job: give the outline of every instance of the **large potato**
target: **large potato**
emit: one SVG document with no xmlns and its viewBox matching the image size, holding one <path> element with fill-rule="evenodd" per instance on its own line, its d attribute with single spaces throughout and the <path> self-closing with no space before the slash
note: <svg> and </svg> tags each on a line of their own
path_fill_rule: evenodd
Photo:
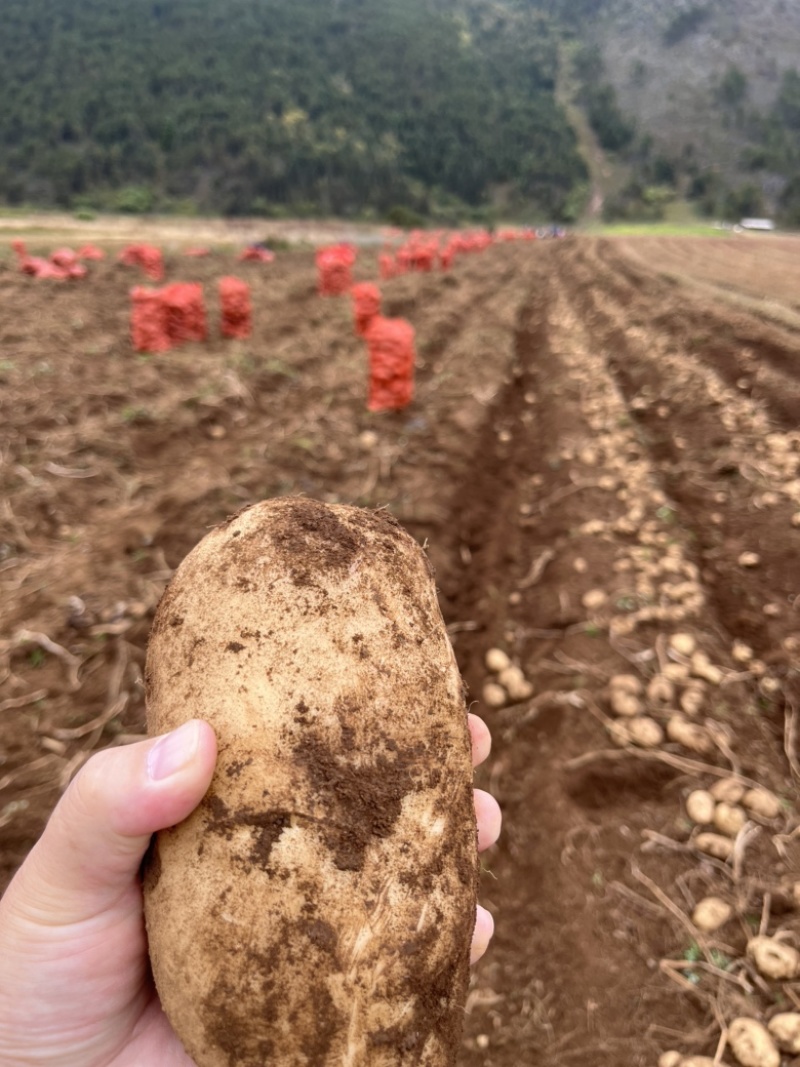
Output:
<svg viewBox="0 0 800 1067">
<path fill-rule="evenodd" d="M 219 738 L 219 759 L 210 790 L 189 820 L 157 835 L 145 871 L 145 905 L 153 973 L 167 1016 L 198 1067 L 443 1067 L 454 1064 L 461 1033 L 476 899 L 477 855 L 469 736 L 462 684 L 439 610 L 432 576 L 423 551 L 387 513 L 287 498 L 250 507 L 207 535 L 181 565 L 159 604 L 150 640 L 147 665 L 148 727 L 156 735 L 195 716 L 211 722 Z"/>
</svg>

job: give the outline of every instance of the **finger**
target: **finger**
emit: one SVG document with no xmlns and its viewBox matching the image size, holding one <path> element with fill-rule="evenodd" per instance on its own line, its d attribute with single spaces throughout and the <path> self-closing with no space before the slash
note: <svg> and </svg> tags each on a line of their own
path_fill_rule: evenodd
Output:
<svg viewBox="0 0 800 1067">
<path fill-rule="evenodd" d="M 487 949 L 494 932 L 494 921 L 491 913 L 481 906 L 477 904 L 476 922 L 474 930 L 471 948 L 471 964 L 475 963 L 483 956 Z"/>
<path fill-rule="evenodd" d="M 216 758 L 216 739 L 211 727 L 197 719 L 160 738 L 104 751 L 91 758 L 69 786 L 18 876 L 25 885 L 19 887 L 26 905 L 50 924 L 77 922 L 99 914 L 117 902 L 124 890 L 133 884 L 152 833 L 181 821 L 195 808 L 209 786 Z"/>
<path fill-rule="evenodd" d="M 502 823 L 502 815 L 497 801 L 488 793 L 477 788 L 474 792 L 474 801 L 478 831 L 478 851 L 482 852 L 495 844 L 500 835 Z"/>
<path fill-rule="evenodd" d="M 491 750 L 491 734 L 483 719 L 476 715 L 469 713 L 468 718 L 468 723 L 472 744 L 472 756 L 473 766 L 478 766 L 488 758 Z"/>
</svg>

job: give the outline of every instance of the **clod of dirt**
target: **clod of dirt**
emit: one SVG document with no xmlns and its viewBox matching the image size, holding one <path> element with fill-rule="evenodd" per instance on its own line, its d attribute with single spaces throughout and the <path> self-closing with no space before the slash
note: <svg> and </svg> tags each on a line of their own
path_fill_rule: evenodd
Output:
<svg viewBox="0 0 800 1067">
<path fill-rule="evenodd" d="M 507 654 L 502 650 L 498 648 L 493 648 L 487 651 L 485 658 L 486 668 L 493 673 L 499 674 L 502 671 L 511 666 L 511 661 Z"/>
<path fill-rule="evenodd" d="M 741 1017 L 732 1021 L 728 1029 L 728 1040 L 734 1056 L 743 1067 L 780 1067 L 780 1055 L 767 1029 L 756 1019 Z"/>
<path fill-rule="evenodd" d="M 674 633 L 669 640 L 669 647 L 680 655 L 688 657 L 695 651 L 697 643 L 693 635 L 686 633 Z"/>
<path fill-rule="evenodd" d="M 694 790 L 686 799 L 686 811 L 688 816 L 696 825 L 712 825 L 716 808 L 716 803 L 712 794 L 705 790 Z"/>
<path fill-rule="evenodd" d="M 800 1013 L 794 1012 L 785 1012 L 774 1016 L 767 1024 L 768 1031 L 782 1050 L 786 1052 L 795 1054 L 800 1053 Z"/>
<path fill-rule="evenodd" d="M 724 861 L 728 860 L 733 853 L 734 843 L 732 839 L 716 833 L 705 832 L 698 835 L 694 840 L 695 847 L 700 851 L 717 859 Z"/>
<path fill-rule="evenodd" d="M 753 568 L 758 566 L 761 562 L 761 558 L 759 554 L 754 552 L 744 552 L 739 555 L 737 562 L 738 562 L 739 566 L 746 568 Z"/>
<path fill-rule="evenodd" d="M 507 695 L 505 690 L 502 686 L 495 682 L 490 682 L 483 686 L 482 694 L 483 699 L 487 706 L 491 708 L 501 708 L 507 703 Z"/>
<path fill-rule="evenodd" d="M 791 946 L 774 938 L 763 936 L 751 938 L 747 945 L 747 953 L 753 960 L 760 973 L 765 977 L 777 980 L 793 979 L 800 971 L 800 953 Z"/>
<path fill-rule="evenodd" d="M 646 716 L 638 716 L 627 722 L 627 730 L 630 740 L 635 744 L 644 748 L 656 748 L 664 742 L 664 731 L 658 722 Z"/>
<path fill-rule="evenodd" d="M 498 678 L 499 683 L 505 688 L 511 701 L 516 702 L 529 699 L 533 692 L 533 687 L 519 667 L 512 665 L 501 672 Z"/>
<path fill-rule="evenodd" d="M 702 727 L 685 719 L 683 715 L 675 714 L 669 720 L 667 726 L 667 735 L 671 741 L 675 742 L 698 754 L 707 754 L 713 750 L 713 744 L 706 730 Z"/>
<path fill-rule="evenodd" d="M 716 805 L 713 821 L 714 825 L 719 831 L 727 836 L 735 838 L 746 823 L 746 813 L 742 808 L 723 802 Z"/>
<path fill-rule="evenodd" d="M 775 795 L 762 787 L 749 789 L 744 795 L 743 802 L 746 808 L 752 813 L 769 820 L 778 818 L 782 811 L 781 803 Z"/>
<path fill-rule="evenodd" d="M 711 933 L 721 928 L 733 916 L 733 909 L 730 904 L 718 897 L 707 897 L 700 901 L 696 906 L 692 914 L 692 920 L 695 926 L 704 933 Z"/>
<path fill-rule="evenodd" d="M 717 781 L 710 786 L 709 792 L 716 802 L 724 802 L 728 804 L 738 804 L 742 799 L 745 793 L 745 787 L 738 779 L 732 778 L 724 778 Z"/>
</svg>

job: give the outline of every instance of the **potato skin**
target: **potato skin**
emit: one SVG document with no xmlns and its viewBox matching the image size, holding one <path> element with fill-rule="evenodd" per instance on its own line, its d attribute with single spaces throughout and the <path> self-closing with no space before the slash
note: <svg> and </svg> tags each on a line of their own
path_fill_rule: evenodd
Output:
<svg viewBox="0 0 800 1067">
<path fill-rule="evenodd" d="M 477 888 L 477 856 L 470 745 L 462 684 L 437 602 L 431 570 L 421 549 L 388 513 L 290 498 L 255 504 L 207 535 L 182 563 L 160 602 L 150 639 L 146 672 L 149 732 L 158 735 L 195 716 L 210 722 L 218 735 L 219 759 L 209 792 L 185 823 L 157 834 L 144 868 L 145 911 L 154 978 L 168 1017 L 197 1067 L 453 1067 L 460 1042 Z"/>
</svg>

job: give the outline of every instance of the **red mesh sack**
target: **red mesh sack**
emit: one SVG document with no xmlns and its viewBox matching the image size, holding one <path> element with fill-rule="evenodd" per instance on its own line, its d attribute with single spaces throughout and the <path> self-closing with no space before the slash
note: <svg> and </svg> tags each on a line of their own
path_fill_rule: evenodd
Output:
<svg viewBox="0 0 800 1067">
<path fill-rule="evenodd" d="M 256 245 L 252 245 L 241 252 L 238 258 L 239 262 L 246 261 L 251 261 L 269 263 L 275 259 L 274 253 L 263 247 Z"/>
<path fill-rule="evenodd" d="M 207 320 L 202 285 L 194 283 L 174 283 L 163 288 L 159 293 L 163 304 L 166 323 L 166 333 L 171 343 L 175 345 L 193 341 L 205 341 L 207 337 Z"/>
<path fill-rule="evenodd" d="M 355 330 L 361 337 L 365 335 L 372 320 L 381 313 L 381 292 L 376 284 L 365 282 L 352 286 L 351 293 L 353 304 Z"/>
<path fill-rule="evenodd" d="M 356 252 L 352 245 L 342 243 L 337 245 L 327 246 L 318 250 L 315 258 L 318 271 L 318 290 L 320 295 L 327 296 L 341 295 L 349 291 L 352 286 L 352 267 L 356 259 Z"/>
<path fill-rule="evenodd" d="M 369 410 L 374 412 L 403 409 L 413 398 L 413 385 L 415 358 L 414 327 L 404 319 L 387 319 L 379 316 L 373 319 L 366 333 L 366 340 L 368 347 L 370 372 L 368 406 Z"/>
<path fill-rule="evenodd" d="M 131 334 L 134 350 L 141 352 L 166 352 L 172 347 L 169 338 L 166 307 L 159 290 L 135 286 L 131 291 Z"/>
<path fill-rule="evenodd" d="M 380 277 L 385 280 L 392 278 L 398 273 L 396 261 L 394 255 L 390 253 L 381 253 L 379 256 L 379 269 Z"/>
<path fill-rule="evenodd" d="M 68 270 L 78 264 L 78 255 L 70 248 L 60 248 L 50 254 L 50 260 L 54 265 Z"/>
<path fill-rule="evenodd" d="M 246 339 L 252 334 L 252 307 L 250 289 L 248 284 L 235 277 L 229 276 L 220 278 L 219 285 L 221 308 L 221 331 L 224 337 L 239 339 Z"/>
<path fill-rule="evenodd" d="M 144 244 L 127 246 L 119 256 L 119 262 L 129 266 L 137 266 L 141 268 L 149 279 L 156 281 L 163 280 L 164 270 L 163 255 L 157 247 Z"/>
<path fill-rule="evenodd" d="M 96 246 L 89 244 L 83 246 L 78 250 L 77 255 L 78 259 L 85 260 L 93 260 L 97 261 L 105 259 L 105 252 Z"/>
</svg>

